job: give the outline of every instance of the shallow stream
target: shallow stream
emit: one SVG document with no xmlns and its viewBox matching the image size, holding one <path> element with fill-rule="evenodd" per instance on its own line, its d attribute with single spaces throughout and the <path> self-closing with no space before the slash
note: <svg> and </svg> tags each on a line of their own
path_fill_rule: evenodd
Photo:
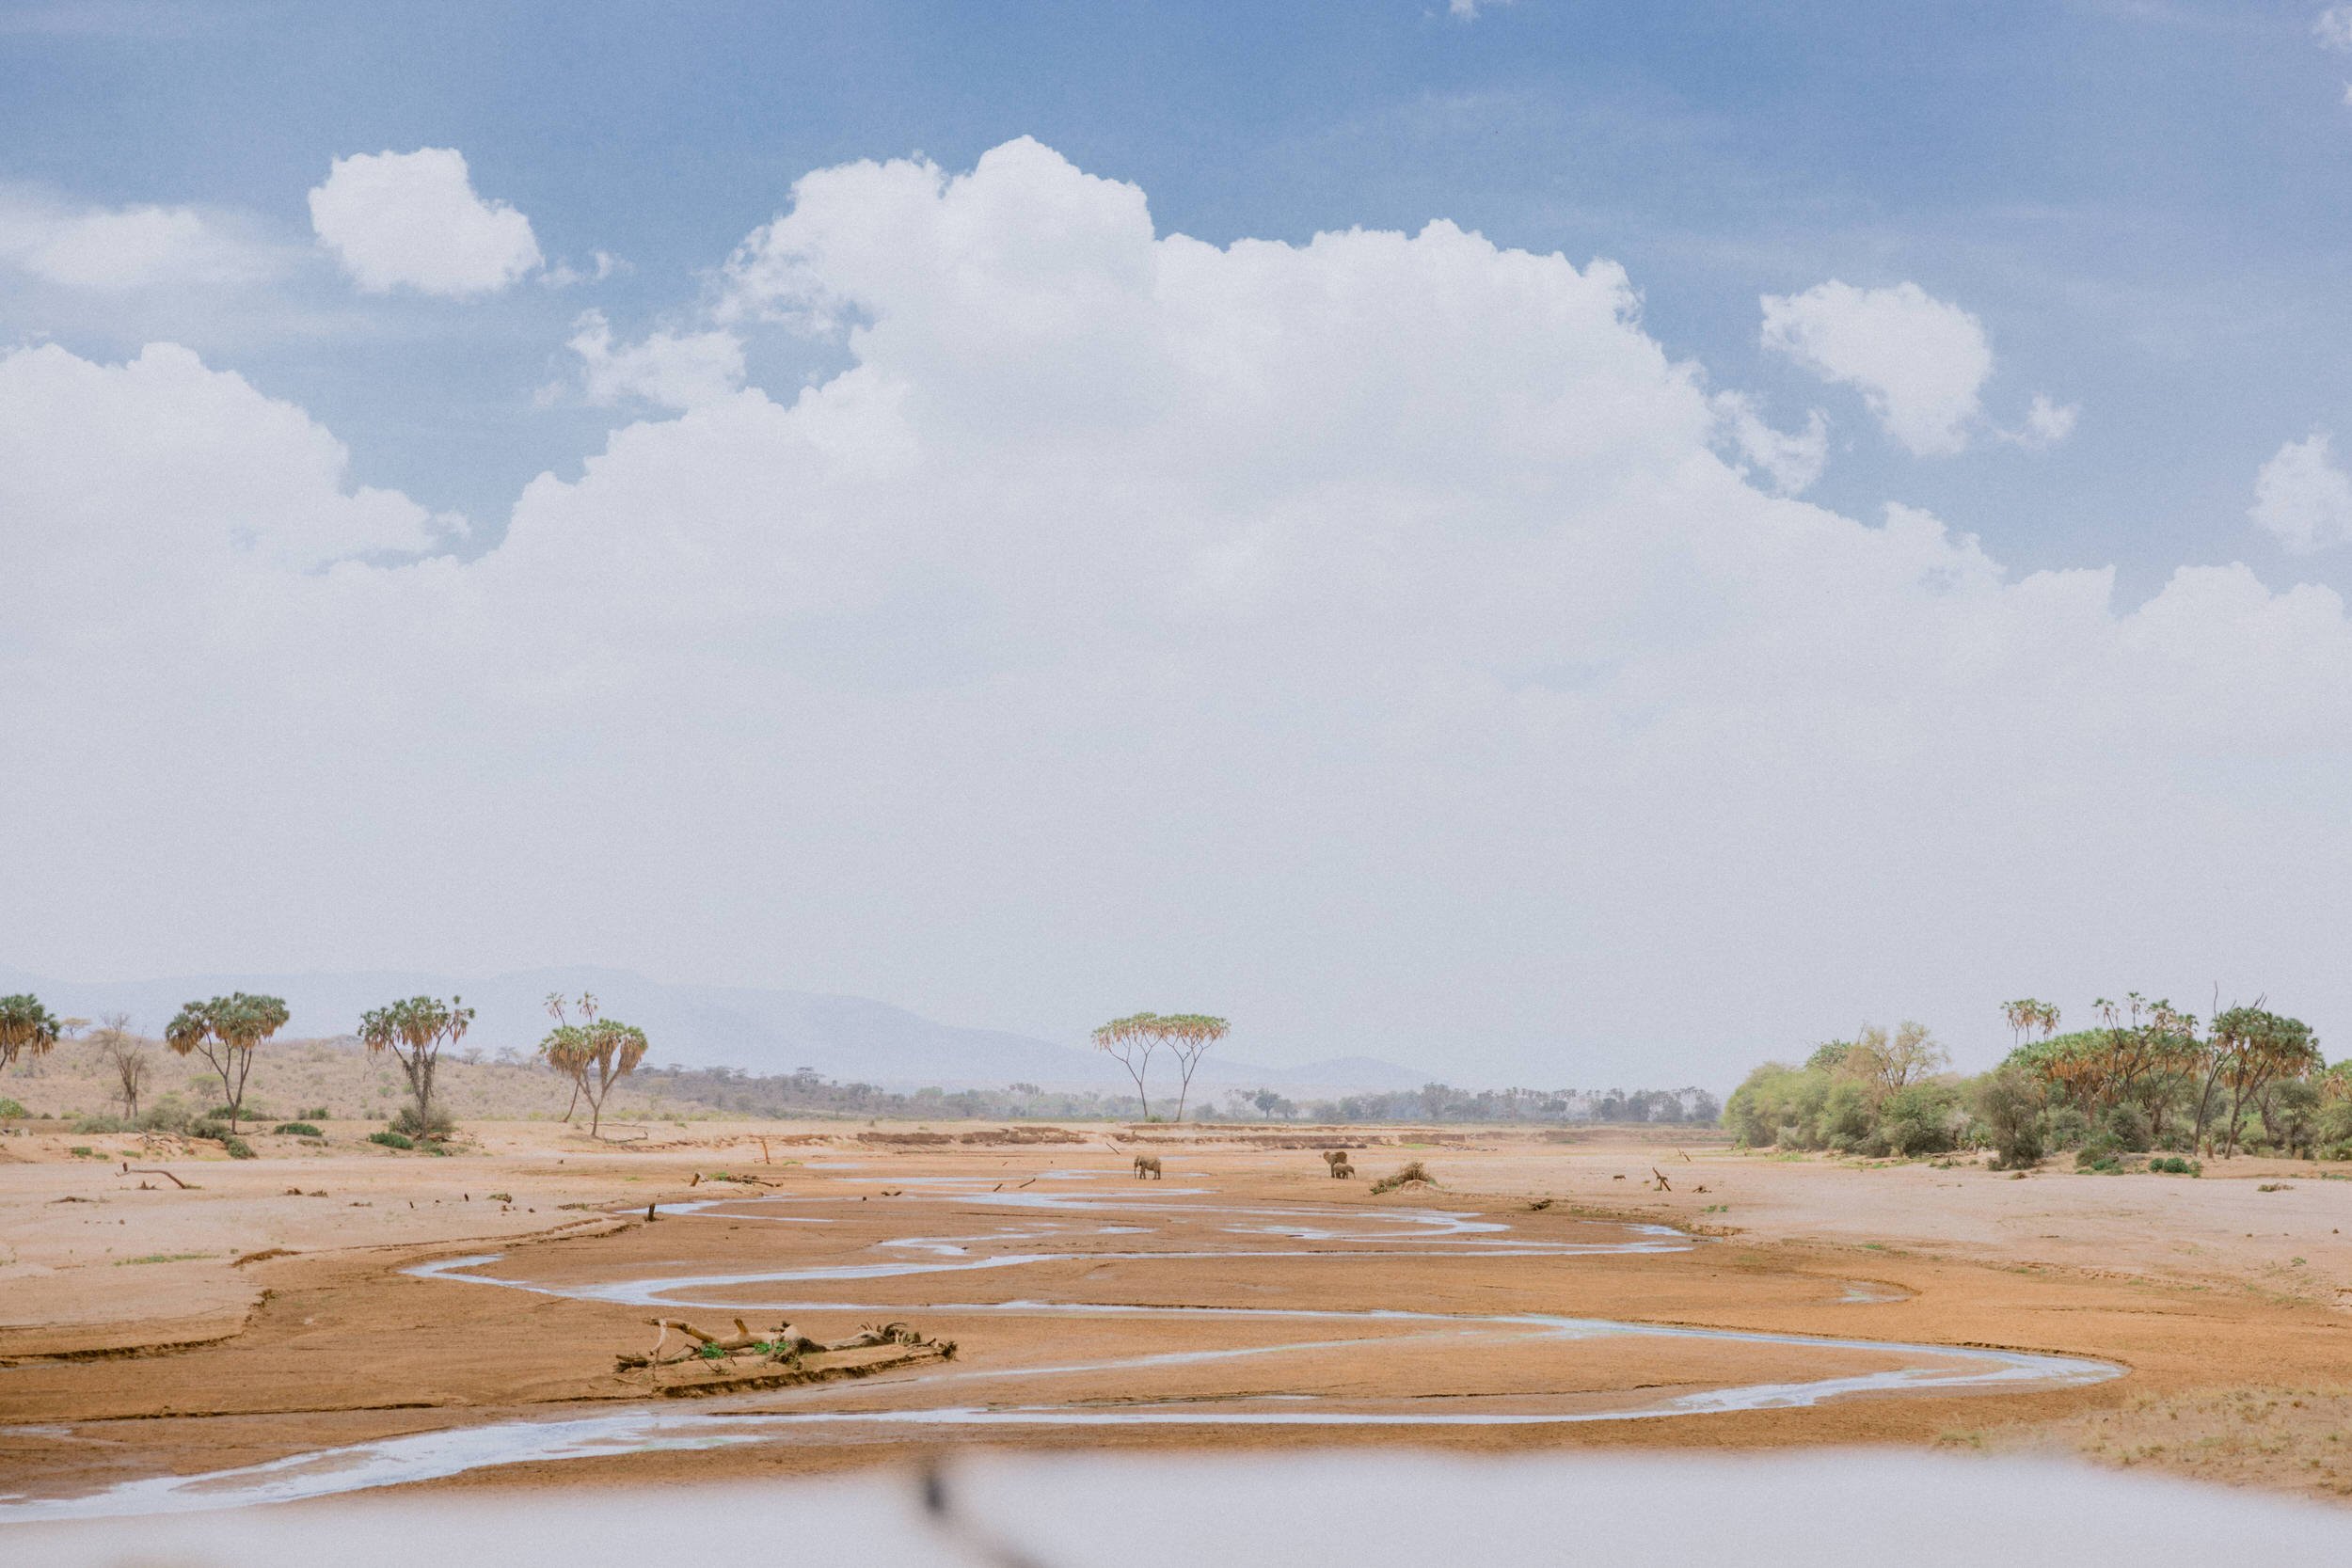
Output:
<svg viewBox="0 0 2352 1568">
<path fill-rule="evenodd" d="M 1501 1221 L 1438 1209 L 1238 1206 L 1216 1203 L 1211 1190 L 1170 1186 L 1118 1196 L 1072 1188 L 1100 1172 L 1053 1172 L 1042 1190 L 1006 1191 L 959 1178 L 896 1180 L 906 1198 L 1004 1214 L 1008 1222 L 961 1234 L 909 1234 L 874 1244 L 878 1258 L 744 1272 L 678 1273 L 562 1284 L 495 1272 L 502 1253 L 452 1258 L 405 1271 L 423 1278 L 654 1308 L 947 1318 L 1006 1316 L 1245 1323 L 1279 1331 L 1263 1343 L 978 1370 L 931 1362 L 901 1375 L 711 1398 L 690 1409 L 647 1403 L 588 1416 L 497 1421 L 358 1443 L 207 1474 L 138 1479 L 77 1497 L 0 1499 L 0 1524 L 240 1508 L 439 1479 L 485 1467 L 628 1452 L 770 1442 L 805 1431 L 1108 1426 L 1493 1427 L 1634 1420 L 1813 1405 L 1851 1396 L 2076 1386 L 2117 1377 L 2122 1369 L 2091 1359 L 2009 1351 L 1667 1325 L 1549 1314 L 1105 1304 L 1054 1298 L 923 1305 L 817 1298 L 812 1285 L 1006 1270 L 1069 1261 L 1359 1257 L 1500 1259 L 1688 1251 L 1703 1243 L 1668 1227 L 1597 1226 L 1597 1241 L 1544 1241 L 1516 1235 Z M 1856 1354 L 1899 1364 L 1807 1379 L 1608 1396 L 1530 1395 L 1385 1400 L 1283 1392 L 1161 1401 L 1126 1399 L 989 1402 L 989 1384 L 1117 1374 L 1352 1347 L 1376 1330 L 1386 1344 L 1446 1336 L 1451 1343 L 1643 1338 L 1793 1349 L 1850 1362 Z M 721 1197 L 663 1207 L 664 1216 L 821 1226 L 837 1223 L 826 1211 L 858 1197 Z M 1902 1297 L 1857 1281 L 1839 1301 L 1864 1307 Z M 1143 1239 L 1096 1251 L 1101 1237 Z"/>
</svg>

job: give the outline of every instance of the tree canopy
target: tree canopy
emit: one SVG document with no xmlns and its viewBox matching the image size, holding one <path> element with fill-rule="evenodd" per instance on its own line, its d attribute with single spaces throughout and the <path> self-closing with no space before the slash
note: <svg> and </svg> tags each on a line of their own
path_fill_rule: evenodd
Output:
<svg viewBox="0 0 2352 1568">
<path fill-rule="evenodd" d="M 649 1050 L 644 1030 L 603 1016 L 593 995 L 583 995 L 576 1004 L 552 994 L 547 1006 L 558 1023 L 540 1043 L 539 1053 L 551 1068 L 571 1077 L 577 1096 L 586 1099 L 592 1107 L 592 1137 L 600 1136 L 601 1111 L 614 1084 L 636 1069 Z M 580 1022 L 573 1022 L 569 1015 L 575 1008 L 582 1014 Z"/>
<path fill-rule="evenodd" d="M 62 1034 L 62 1024 L 33 994 L 25 993 L 0 997 L 0 1069 L 4 1069 L 22 1057 L 38 1057 L 55 1047 Z"/>
<path fill-rule="evenodd" d="M 286 1025 L 291 1013 L 282 998 L 236 992 L 229 996 L 184 1004 L 164 1031 L 166 1044 L 178 1055 L 199 1054 L 209 1064 L 220 1080 L 232 1133 L 237 1131 L 245 1090 L 256 1048 Z"/>
<path fill-rule="evenodd" d="M 419 995 L 364 1013 L 358 1036 L 371 1053 L 389 1050 L 399 1062 L 409 1084 L 416 1125 L 405 1130 L 417 1136 L 434 1137 L 440 1131 L 432 1105 L 439 1053 L 464 1037 L 475 1015 L 475 1010 L 462 1006 L 462 998 L 453 996 L 446 1004 L 432 996 Z"/>
<path fill-rule="evenodd" d="M 1146 1119 L 1150 1117 L 1147 1079 L 1150 1057 L 1162 1046 L 1168 1047 L 1179 1064 L 1180 1088 L 1177 1117 L 1182 1119 L 1192 1078 L 1205 1051 L 1231 1032 L 1228 1020 L 1211 1015 L 1188 1013 L 1164 1015 L 1140 1011 L 1104 1023 L 1092 1032 L 1092 1044 L 1120 1061 L 1136 1083 Z"/>
</svg>

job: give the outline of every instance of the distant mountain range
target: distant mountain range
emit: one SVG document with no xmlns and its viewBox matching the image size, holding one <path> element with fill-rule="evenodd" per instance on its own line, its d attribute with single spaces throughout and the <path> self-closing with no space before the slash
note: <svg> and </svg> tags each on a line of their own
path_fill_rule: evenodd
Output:
<svg viewBox="0 0 2352 1568">
<path fill-rule="evenodd" d="M 804 1067 L 829 1077 L 898 1088 L 989 1086 L 1025 1082 L 1054 1089 L 1132 1089 L 1122 1068 L 1098 1052 L 1004 1031 L 943 1024 L 894 1006 L 867 999 L 757 989 L 664 984 L 622 970 L 575 967 L 526 971 L 473 979 L 402 971 L 296 975 L 216 975 L 96 984 L 62 982 L 0 968 L 0 994 L 31 990 L 61 1017 L 128 1012 L 136 1030 L 155 1035 L 184 1001 L 242 990 L 281 996 L 292 1012 L 287 1037 L 330 1037 L 354 1032 L 363 1010 L 415 994 L 461 995 L 478 1013 L 466 1045 L 529 1051 L 551 1026 L 543 1000 L 550 992 L 593 992 L 610 1014 L 645 1029 L 653 1043 L 653 1063 L 732 1067 L 761 1074 L 787 1073 Z M 1351 1056 L 1284 1069 L 1220 1059 L 1213 1051 L 1195 1078 L 1195 1090 L 1265 1087 L 1294 1097 L 1419 1087 L 1429 1075 L 1373 1058 Z M 1174 1074 L 1163 1055 L 1153 1063 L 1152 1085 L 1174 1088 Z"/>
</svg>

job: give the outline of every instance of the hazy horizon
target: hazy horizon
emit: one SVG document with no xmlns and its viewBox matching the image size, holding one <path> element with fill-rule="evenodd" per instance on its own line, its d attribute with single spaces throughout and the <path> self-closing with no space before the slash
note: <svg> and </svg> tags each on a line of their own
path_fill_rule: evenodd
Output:
<svg viewBox="0 0 2352 1568">
<path fill-rule="evenodd" d="M 1328 5 L 1123 18 L 1025 7 L 696 8 L 652 31 L 628 8 L 390 8 L 373 14 L 89 3 L 0 8 L 0 707 L 10 732 L 0 967 L 65 977 L 621 967 L 661 980 L 876 998 L 930 1019 L 1065 1042 L 1138 1007 L 1219 1012 L 1241 1059 L 1391 1058 L 1461 1084 L 1715 1085 L 1868 1022 L 1925 1022 L 1973 1069 L 2007 1049 L 2004 998 L 2267 1001 L 2333 1038 L 2352 1004 L 2336 941 L 2352 901 L 2352 553 L 2345 171 L 2352 33 L 2308 6 L 2063 5 L 2005 21 L 1867 8 Z"/>
</svg>

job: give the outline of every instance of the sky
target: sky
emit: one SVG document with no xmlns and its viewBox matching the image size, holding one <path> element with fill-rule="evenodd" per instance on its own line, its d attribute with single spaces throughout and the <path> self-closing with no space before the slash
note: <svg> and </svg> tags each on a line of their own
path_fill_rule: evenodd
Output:
<svg viewBox="0 0 2352 1568">
<path fill-rule="evenodd" d="M 945 1019 L 1064 1038 L 1136 1008 L 1222 1012 L 1253 1060 L 1381 1053 L 1471 1083 L 1729 1085 L 1752 1063 L 1877 1021 L 1924 1020 L 1972 1067 L 2002 1049 L 2004 998 L 2267 999 L 2330 1035 L 2345 1011 L 2352 587 L 2352 8 L 2128 0 L 2026 5 L 1420 3 L 1121 5 L 301 5 L 0 2 L 0 840 L 5 966 L 91 981 L 190 973 L 612 964 L 666 978 L 871 995 Z"/>
</svg>

